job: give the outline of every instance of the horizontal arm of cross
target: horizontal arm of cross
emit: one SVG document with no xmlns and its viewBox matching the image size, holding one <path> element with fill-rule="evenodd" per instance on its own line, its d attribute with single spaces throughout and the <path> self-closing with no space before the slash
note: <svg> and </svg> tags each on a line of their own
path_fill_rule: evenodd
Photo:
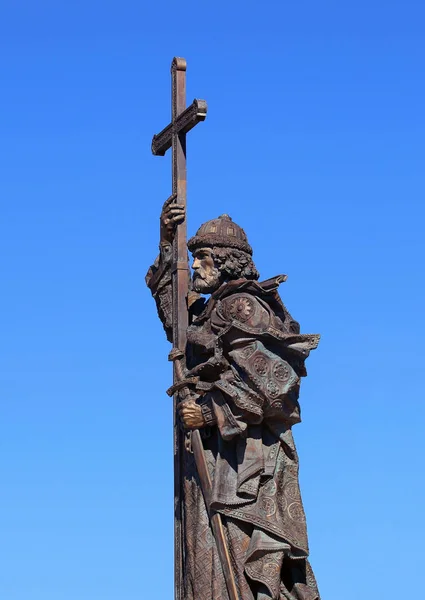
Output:
<svg viewBox="0 0 425 600">
<path fill-rule="evenodd" d="M 192 104 L 181 113 L 174 122 L 171 123 L 158 134 L 153 136 L 152 145 L 152 153 L 155 155 L 164 156 L 166 152 L 172 145 L 172 138 L 173 134 L 188 133 L 197 123 L 205 120 L 207 112 L 207 103 L 203 100 L 195 99 Z"/>
</svg>

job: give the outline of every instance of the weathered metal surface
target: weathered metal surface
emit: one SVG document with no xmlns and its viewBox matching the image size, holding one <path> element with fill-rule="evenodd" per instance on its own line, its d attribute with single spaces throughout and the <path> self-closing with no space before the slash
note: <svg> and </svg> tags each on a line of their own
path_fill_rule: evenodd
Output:
<svg viewBox="0 0 425 600">
<path fill-rule="evenodd" d="M 172 139 L 176 132 L 182 134 L 187 133 L 198 123 L 206 119 L 207 107 L 206 101 L 195 99 L 191 105 L 179 115 L 177 117 L 175 122 L 171 123 L 158 134 L 153 137 L 151 150 L 154 155 L 164 156 L 167 150 L 172 147 Z"/>
<path fill-rule="evenodd" d="M 301 334 L 299 324 L 293 319 L 280 298 L 277 287 L 287 279 L 284 274 L 260 282 L 246 234 L 228 215 L 223 215 L 202 225 L 187 244 L 194 257 L 192 279 L 189 286 L 186 239 L 186 132 L 205 115 L 198 100 L 185 109 L 185 60 L 173 59 L 173 106 L 172 123 L 153 139 L 153 152 L 162 155 L 169 147 L 173 148 L 173 194 L 164 205 L 161 215 L 160 256 L 148 272 L 146 280 L 156 301 L 158 312 L 173 348 L 169 357 L 174 363 L 174 383 L 167 393 L 174 394 L 175 434 L 175 551 L 176 600 L 321 600 L 308 559 L 309 552 L 304 512 L 298 482 L 298 458 L 292 434 L 292 426 L 300 422 L 299 390 L 301 378 L 306 376 L 305 360 L 319 343 L 319 335 Z M 192 431 L 191 441 L 181 433 Z"/>
<path fill-rule="evenodd" d="M 154 155 L 164 155 L 171 146 L 172 150 L 172 194 L 169 201 L 186 207 L 187 176 L 186 167 L 186 133 L 199 122 L 205 120 L 207 109 L 206 101 L 196 99 L 186 110 L 186 60 L 175 56 L 171 64 L 172 86 L 172 122 L 152 139 L 152 151 Z M 186 220 L 177 225 L 172 247 L 173 266 L 172 279 L 173 349 L 185 353 L 188 322 L 187 302 L 189 269 L 187 261 L 186 235 Z M 174 480 L 175 514 L 174 550 L 175 570 L 175 600 L 182 600 L 184 596 L 183 581 L 184 566 L 183 561 L 183 539 L 182 522 L 184 516 L 182 510 L 182 478 L 181 467 L 183 438 L 177 417 L 176 409 L 179 399 L 176 393 L 173 400 L 174 414 Z M 178 385 L 179 379 L 179 358 L 174 364 L 174 383 Z"/>
<path fill-rule="evenodd" d="M 205 506 L 208 513 L 213 534 L 225 580 L 230 600 L 240 600 L 236 584 L 224 530 L 220 514 L 216 512 L 211 508 L 212 489 L 212 484 L 200 433 L 198 429 L 194 429 L 191 433 L 187 434 L 185 447 L 189 451 L 193 453 L 200 484 L 205 502 Z M 174 385 L 175 390 L 178 386 L 178 392 L 181 400 L 181 407 L 187 402 L 191 403 L 191 393 L 188 386 L 189 380 L 185 379 L 186 385 L 181 388 L 179 385 L 183 380 L 185 374 L 183 369 L 184 357 L 176 348 L 170 354 L 173 360 L 176 361 L 175 368 L 175 373 L 180 381 Z"/>
</svg>

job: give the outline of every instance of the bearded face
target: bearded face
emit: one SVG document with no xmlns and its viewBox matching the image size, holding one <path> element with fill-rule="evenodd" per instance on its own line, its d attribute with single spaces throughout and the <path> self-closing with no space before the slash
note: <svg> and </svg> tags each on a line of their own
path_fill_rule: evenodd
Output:
<svg viewBox="0 0 425 600">
<path fill-rule="evenodd" d="M 194 291 L 203 294 L 211 294 L 222 284 L 222 275 L 220 270 L 215 263 L 213 254 L 211 249 L 207 248 L 200 248 L 193 253 L 194 261 L 192 267 L 193 271 L 194 271 L 192 280 Z"/>
</svg>

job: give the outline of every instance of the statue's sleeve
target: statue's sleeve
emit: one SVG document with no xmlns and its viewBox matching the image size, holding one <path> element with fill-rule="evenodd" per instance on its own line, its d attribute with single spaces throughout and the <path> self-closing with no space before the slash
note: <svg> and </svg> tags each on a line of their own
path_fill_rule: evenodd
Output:
<svg viewBox="0 0 425 600">
<path fill-rule="evenodd" d="M 272 310 L 260 299 L 247 293 L 236 293 L 219 302 L 213 318 L 213 326 L 217 334 L 219 346 L 230 366 L 215 383 L 215 388 L 221 392 L 237 421 L 249 424 L 258 424 L 265 420 L 271 423 L 280 422 L 289 427 L 300 421 L 300 409 L 298 401 L 300 381 L 299 367 L 318 344 L 319 336 L 306 334 L 293 333 L 279 329 Z"/>
<path fill-rule="evenodd" d="M 160 244 L 160 253 L 153 264 L 149 269 L 145 278 L 146 283 L 151 291 L 156 303 L 158 314 L 163 324 L 168 340 L 172 342 L 172 297 L 171 274 L 172 248 L 171 244 Z"/>
</svg>

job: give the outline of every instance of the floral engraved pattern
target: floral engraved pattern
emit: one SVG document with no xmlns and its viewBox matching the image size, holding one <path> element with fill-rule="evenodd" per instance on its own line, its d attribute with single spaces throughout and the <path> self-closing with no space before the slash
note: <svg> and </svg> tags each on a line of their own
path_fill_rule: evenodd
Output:
<svg viewBox="0 0 425 600">
<path fill-rule="evenodd" d="M 252 300 L 246 297 L 236 297 L 230 304 L 229 309 L 229 313 L 231 317 L 241 322 L 245 322 L 253 315 L 254 311 L 254 304 Z"/>
<path fill-rule="evenodd" d="M 278 381 L 283 382 L 287 382 L 290 376 L 290 371 L 287 365 L 283 362 L 279 362 L 274 366 L 273 371 L 274 376 Z"/>
<path fill-rule="evenodd" d="M 265 574 L 268 579 L 274 579 L 279 572 L 281 567 L 280 563 L 272 558 L 273 557 L 267 557 L 267 558 L 264 562 L 264 564 L 263 569 Z"/>
<path fill-rule="evenodd" d="M 244 348 L 243 349 L 241 352 L 241 357 L 246 359 L 250 357 L 254 353 L 256 349 L 255 344 L 250 344 Z"/>
<path fill-rule="evenodd" d="M 261 376 L 265 376 L 266 375 L 268 370 L 267 366 L 267 361 L 263 356 L 259 356 L 255 358 L 255 359 L 253 364 L 255 372 Z"/>
<path fill-rule="evenodd" d="M 273 496 L 275 495 L 277 490 L 275 481 L 272 479 L 265 484 L 263 488 L 264 492 L 267 496 Z"/>
<path fill-rule="evenodd" d="M 294 481 L 288 483 L 285 487 L 285 488 L 284 492 L 287 497 L 292 500 L 299 500 L 300 496 L 298 483 L 295 479 Z"/>
<path fill-rule="evenodd" d="M 305 522 L 305 516 L 303 508 L 301 503 L 299 502 L 294 502 L 288 506 L 288 513 L 291 519 L 295 521 L 301 522 Z"/>
<path fill-rule="evenodd" d="M 273 498 L 265 496 L 264 496 L 261 501 L 261 509 L 262 511 L 266 517 L 270 517 L 274 515 L 276 511 L 276 504 Z"/>
<path fill-rule="evenodd" d="M 280 388 L 273 382 L 271 381 L 267 383 L 267 392 L 270 398 L 274 399 L 278 397 L 280 393 Z"/>
</svg>

